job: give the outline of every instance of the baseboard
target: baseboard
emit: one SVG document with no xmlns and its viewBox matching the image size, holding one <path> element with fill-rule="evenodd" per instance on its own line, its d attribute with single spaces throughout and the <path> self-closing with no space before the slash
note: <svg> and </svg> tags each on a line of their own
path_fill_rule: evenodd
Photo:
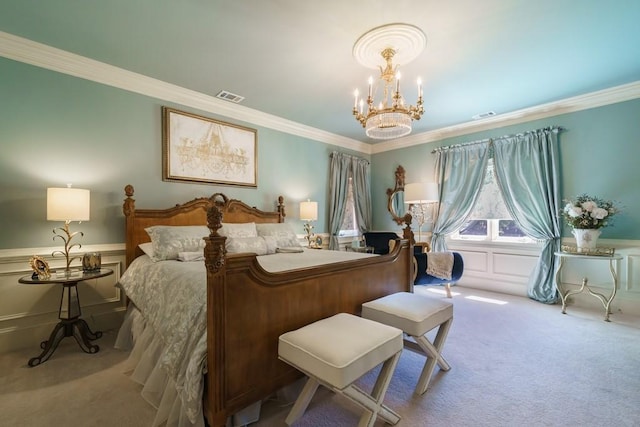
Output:
<svg viewBox="0 0 640 427">
<path fill-rule="evenodd" d="M 0 330 L 0 353 L 10 352 L 22 349 L 33 349 L 33 356 L 37 356 L 41 352 L 40 343 L 48 339 L 59 319 L 56 319 L 49 322 L 24 326 L 25 327 L 11 327 Z M 88 324 L 92 331 L 109 331 L 119 329 L 124 317 L 125 312 L 125 308 L 118 308 L 108 312 L 87 314 L 82 316 Z M 96 340 L 94 344 L 100 345 L 100 341 Z M 73 337 L 67 337 L 68 340 L 73 340 Z"/>
</svg>

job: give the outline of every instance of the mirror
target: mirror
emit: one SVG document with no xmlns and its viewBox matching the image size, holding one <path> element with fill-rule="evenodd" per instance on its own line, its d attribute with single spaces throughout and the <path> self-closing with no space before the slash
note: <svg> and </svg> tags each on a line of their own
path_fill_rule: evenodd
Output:
<svg viewBox="0 0 640 427">
<path fill-rule="evenodd" d="M 411 222 L 411 215 L 406 212 L 404 201 L 405 169 L 401 166 L 398 166 L 395 172 L 395 187 L 387 189 L 388 203 L 388 210 L 391 215 L 393 220 L 399 225 L 407 224 Z"/>
<path fill-rule="evenodd" d="M 392 207 L 393 213 L 391 214 L 396 216 L 400 217 L 404 216 L 405 211 L 404 196 L 404 191 L 397 191 L 393 194 L 392 201 Z"/>
</svg>

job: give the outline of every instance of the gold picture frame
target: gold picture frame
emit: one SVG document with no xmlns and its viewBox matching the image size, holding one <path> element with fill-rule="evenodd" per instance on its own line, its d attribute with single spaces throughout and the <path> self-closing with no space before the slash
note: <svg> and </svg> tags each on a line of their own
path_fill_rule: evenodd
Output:
<svg viewBox="0 0 640 427">
<path fill-rule="evenodd" d="M 168 181 L 232 185 L 257 188 L 257 130 L 216 120 L 202 116 L 177 110 L 167 107 L 162 107 L 163 180 Z"/>
<path fill-rule="evenodd" d="M 50 269 L 49 265 L 46 260 L 39 256 L 33 256 L 30 260 L 30 264 L 31 268 L 34 272 L 38 279 L 41 280 L 47 279 L 51 277 Z"/>
</svg>

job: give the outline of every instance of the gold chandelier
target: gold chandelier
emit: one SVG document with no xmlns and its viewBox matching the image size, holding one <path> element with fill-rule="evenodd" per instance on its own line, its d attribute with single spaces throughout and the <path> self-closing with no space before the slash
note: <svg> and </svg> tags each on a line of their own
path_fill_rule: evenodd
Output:
<svg viewBox="0 0 640 427">
<path fill-rule="evenodd" d="M 353 110 L 354 117 L 364 126 L 367 137 L 375 139 L 389 139 L 402 137 L 411 133 L 413 120 L 419 120 L 423 112 L 422 83 L 418 78 L 418 96 L 416 106 L 405 105 L 404 98 L 400 92 L 400 73 L 393 67 L 392 60 L 396 52 L 393 48 L 385 48 L 381 54 L 386 62 L 386 68 L 380 67 L 381 74 L 380 79 L 383 85 L 383 97 L 376 108 L 374 104 L 373 93 L 373 77 L 368 78 L 368 95 L 366 100 L 367 108 L 366 115 L 364 111 L 364 99 L 360 98 L 358 89 L 354 92 L 355 100 Z M 395 81 L 395 90 L 392 86 Z"/>
<path fill-rule="evenodd" d="M 386 66 L 376 66 L 380 71 L 379 83 L 382 88 L 382 98 L 376 103 L 373 77 L 369 77 L 367 97 L 361 97 L 357 88 L 354 94 L 353 114 L 358 122 L 365 128 L 366 135 L 373 139 L 393 139 L 402 137 L 411 133 L 413 120 L 419 120 L 424 112 L 422 92 L 422 82 L 418 78 L 417 87 L 417 101 L 415 106 L 407 105 L 400 89 L 401 74 L 398 70 L 398 65 L 394 66 L 393 61 L 395 55 L 401 52 L 405 60 L 411 60 L 423 49 L 426 43 L 426 38 L 419 28 L 405 24 L 392 24 L 376 28 L 368 32 L 357 41 L 354 47 L 354 55 L 363 65 L 372 66 L 372 54 L 374 50 L 385 60 Z M 397 49 L 393 44 L 401 46 Z"/>
</svg>

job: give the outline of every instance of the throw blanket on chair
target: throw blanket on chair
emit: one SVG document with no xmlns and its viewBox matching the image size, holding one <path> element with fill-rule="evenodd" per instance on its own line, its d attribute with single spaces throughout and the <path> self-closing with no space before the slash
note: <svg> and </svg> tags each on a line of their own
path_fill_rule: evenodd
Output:
<svg viewBox="0 0 640 427">
<path fill-rule="evenodd" d="M 427 263 L 426 272 L 427 274 L 438 278 L 451 280 L 454 261 L 453 253 L 449 251 L 443 252 L 431 252 L 427 253 Z"/>
</svg>

